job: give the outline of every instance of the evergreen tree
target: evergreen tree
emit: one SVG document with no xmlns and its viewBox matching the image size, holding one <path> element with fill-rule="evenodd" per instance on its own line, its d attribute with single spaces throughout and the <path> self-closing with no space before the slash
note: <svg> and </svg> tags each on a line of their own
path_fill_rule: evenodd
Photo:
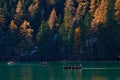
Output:
<svg viewBox="0 0 120 80">
<path fill-rule="evenodd" d="M 77 27 L 75 30 L 74 41 L 76 42 L 74 43 L 75 49 L 75 53 L 79 54 L 80 53 L 81 45 L 81 32 L 80 27 Z"/>
<path fill-rule="evenodd" d="M 107 53 L 111 54 L 106 56 L 108 57 L 106 58 L 110 59 L 115 58 L 116 60 L 117 56 L 119 56 L 118 52 L 119 53 L 120 46 L 119 48 L 120 44 L 116 44 L 119 43 L 118 39 L 120 38 L 116 38 L 120 36 L 119 33 L 120 35 L 120 29 L 116 23 L 115 18 L 115 3 L 114 5 L 115 1 L 115 0 L 110 1 L 112 0 L 108 1 L 109 2 L 107 6 L 108 6 L 107 13 L 107 24 L 108 34 L 109 32 L 108 37 L 108 41 L 106 43 L 107 49 Z"/>
<path fill-rule="evenodd" d="M 8 59 L 13 60 L 12 58 L 14 58 L 14 60 L 16 55 L 15 52 L 15 48 L 17 45 L 19 41 L 19 39 L 18 32 L 19 34 L 18 28 L 15 24 L 13 20 L 12 20 L 9 26 L 9 31 L 7 33 L 5 44 L 6 44 L 5 49 L 5 53 L 9 54 L 8 57 Z"/>
<path fill-rule="evenodd" d="M 61 52 L 63 57 L 64 56 L 66 55 L 66 47 L 65 47 L 67 39 L 67 33 L 64 25 L 62 24 L 59 29 L 58 32 L 59 36 L 58 39 L 58 43 L 59 47 L 58 45 L 59 51 L 60 54 Z"/>
<path fill-rule="evenodd" d="M 30 23 L 28 21 L 24 20 L 24 21 L 20 27 L 17 29 L 19 29 L 18 32 L 19 30 L 18 36 L 19 34 L 19 41 L 15 47 L 15 53 L 20 56 L 22 57 L 26 57 L 28 59 L 30 57 L 31 53 L 32 50 L 34 45 L 33 42 L 32 38 L 33 38 L 32 34 L 33 30 L 31 27 Z M 22 58 L 21 57 L 21 59 L 22 59 Z"/>
<path fill-rule="evenodd" d="M 93 18 L 91 13 L 89 12 L 87 12 L 84 18 L 84 20 L 82 24 L 80 25 L 81 31 L 81 46 L 82 50 L 86 53 L 82 54 L 85 55 L 86 58 L 89 59 L 87 58 L 92 58 L 93 54 L 94 53 L 90 51 L 93 45 L 93 44 L 90 43 L 94 43 L 89 41 L 93 40 L 91 39 L 95 37 L 91 34 L 90 28 L 91 26 L 91 22 Z"/>
<path fill-rule="evenodd" d="M 62 24 L 63 22 L 63 20 L 62 15 L 59 15 L 58 22 L 58 24 Z"/>
<path fill-rule="evenodd" d="M 75 9 L 74 4 L 72 0 L 66 0 L 65 6 L 64 17 L 64 24 L 66 28 L 73 27 L 73 22 L 74 24 L 73 19 L 75 15 Z"/>
<path fill-rule="evenodd" d="M 66 46 L 67 49 L 67 53 L 71 54 L 74 53 L 74 28 L 70 28 L 67 35 L 67 43 L 66 41 L 67 45 L 66 44 L 67 48 Z"/>
<path fill-rule="evenodd" d="M 41 23 L 44 19 L 44 15 L 45 17 L 44 13 L 45 13 L 44 7 L 41 11 L 40 17 L 40 21 Z"/>
<path fill-rule="evenodd" d="M 118 36 L 120 36 L 119 34 L 120 30 L 117 24 L 116 25 L 115 17 L 115 13 L 114 15 L 115 11 L 115 4 L 114 6 L 115 0 L 109 0 L 108 3 L 107 8 L 108 6 L 107 10 L 107 14 L 106 18 L 107 16 L 106 27 L 104 27 L 105 25 L 104 26 L 102 25 L 99 26 L 98 31 L 98 37 L 97 35 L 98 39 L 98 44 L 97 42 L 98 46 L 97 44 L 98 48 L 98 52 L 99 54 L 98 56 L 103 59 L 110 60 L 114 59 L 114 60 L 118 58 L 119 54 L 117 53 L 119 53 L 120 45 L 118 39 L 119 39 Z"/>
<path fill-rule="evenodd" d="M 48 24 L 43 21 L 40 27 L 39 26 L 39 30 L 37 34 L 36 39 L 38 47 L 39 50 L 37 51 L 39 51 L 37 55 L 42 59 L 46 58 L 49 54 L 50 56 L 49 52 L 50 54 L 49 50 L 50 52 L 51 39 L 52 41 L 50 31 L 48 25 Z"/>
<path fill-rule="evenodd" d="M 98 26 L 98 30 L 97 39 L 98 39 L 97 43 L 97 47 L 95 48 L 97 48 L 97 52 L 95 53 L 99 54 L 97 56 L 98 59 L 103 60 L 107 58 L 106 49 L 107 48 L 106 43 L 108 40 L 108 33 L 107 35 L 108 31 L 107 29 L 104 25 L 100 24 Z"/>
<path fill-rule="evenodd" d="M 0 25 L 5 27 L 6 23 L 6 19 L 3 13 L 3 8 L 0 8 Z"/>
</svg>

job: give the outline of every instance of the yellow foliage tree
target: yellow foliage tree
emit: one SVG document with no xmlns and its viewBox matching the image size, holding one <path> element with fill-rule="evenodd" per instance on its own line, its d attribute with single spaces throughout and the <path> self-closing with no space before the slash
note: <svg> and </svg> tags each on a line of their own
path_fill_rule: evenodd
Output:
<svg viewBox="0 0 120 80">
<path fill-rule="evenodd" d="M 9 26 L 10 30 L 18 29 L 17 28 L 17 26 L 14 22 L 14 20 L 12 20 Z"/>
<path fill-rule="evenodd" d="M 16 13 L 18 13 L 22 11 L 22 2 L 19 0 L 16 8 Z"/>
<path fill-rule="evenodd" d="M 23 20 L 23 14 L 22 7 L 23 1 L 21 0 L 19 0 L 16 8 L 16 14 L 14 16 L 14 21 L 17 26 L 20 26 L 23 22 L 22 18 Z"/>
<path fill-rule="evenodd" d="M 90 10 L 91 14 L 94 14 L 96 6 L 96 0 L 91 0 L 90 6 Z"/>
<path fill-rule="evenodd" d="M 32 17 L 36 12 L 36 11 L 38 8 L 39 4 L 39 0 L 33 0 L 33 3 L 29 6 L 28 11 L 31 15 Z"/>
<path fill-rule="evenodd" d="M 15 46 L 15 51 L 18 55 L 22 54 L 23 55 L 29 55 L 30 52 L 34 44 L 33 45 L 32 36 L 33 29 L 31 27 L 29 22 L 25 20 L 24 21 L 20 26 L 19 33 L 19 37 L 20 39 L 16 47 Z"/>
<path fill-rule="evenodd" d="M 80 19 L 81 21 L 83 17 L 86 13 L 88 5 L 88 2 L 86 1 L 79 1 L 78 0 L 79 4 L 77 8 L 74 20 L 78 22 L 80 22 Z"/>
<path fill-rule="evenodd" d="M 116 10 L 115 15 L 115 20 L 118 22 L 116 23 L 120 25 L 120 0 L 116 0 L 115 5 L 115 12 Z"/>
<path fill-rule="evenodd" d="M 57 18 L 55 9 L 54 8 L 51 12 L 50 17 L 48 21 L 48 22 L 50 29 L 56 29 L 57 27 Z"/>
<path fill-rule="evenodd" d="M 100 4 L 96 10 L 93 16 L 94 16 L 94 18 L 91 23 L 91 26 L 94 30 L 94 28 L 97 28 L 98 24 L 106 24 L 107 16 L 106 18 L 107 14 L 107 10 L 108 0 L 102 0 Z"/>
<path fill-rule="evenodd" d="M 79 2 L 79 4 L 77 8 L 75 18 L 74 18 L 77 22 L 81 20 L 82 16 L 82 6 Z"/>
<path fill-rule="evenodd" d="M 32 36 L 33 29 L 31 27 L 29 22 L 25 20 L 24 21 L 20 27 L 20 34 L 23 36 L 27 38 L 31 38 Z"/>
<path fill-rule="evenodd" d="M 99 5 L 101 1 L 102 0 L 90 0 L 90 12 L 93 16 L 94 14 L 96 9 Z"/>
</svg>

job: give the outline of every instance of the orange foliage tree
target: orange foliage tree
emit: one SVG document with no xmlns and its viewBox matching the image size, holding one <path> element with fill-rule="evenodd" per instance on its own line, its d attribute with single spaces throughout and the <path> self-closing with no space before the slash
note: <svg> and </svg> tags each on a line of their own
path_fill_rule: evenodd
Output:
<svg viewBox="0 0 120 80">
<path fill-rule="evenodd" d="M 39 0 L 33 0 L 33 3 L 29 6 L 28 11 L 32 17 L 34 16 L 39 6 Z"/>
<path fill-rule="evenodd" d="M 15 24 L 14 20 L 12 20 L 9 26 L 10 30 L 12 30 L 17 29 L 17 25 Z"/>
<path fill-rule="evenodd" d="M 25 20 L 24 21 L 20 27 L 20 34 L 25 37 L 28 38 L 32 37 L 32 35 L 33 29 L 31 27 L 29 22 Z"/>
<path fill-rule="evenodd" d="M 20 42 L 19 40 L 17 47 L 16 45 L 15 51 L 17 54 L 21 53 L 23 55 L 29 55 L 30 52 L 33 46 L 32 35 L 33 29 L 31 27 L 29 22 L 25 20 L 24 21 L 21 25 L 19 29 L 19 34 Z"/>
<path fill-rule="evenodd" d="M 78 23 L 82 20 L 84 15 L 86 14 L 88 6 L 88 1 L 78 1 L 79 3 L 78 8 L 77 6 L 76 13 L 74 18 L 74 22 L 75 21 Z"/>
<path fill-rule="evenodd" d="M 18 1 L 17 7 L 16 8 L 16 12 L 14 16 L 14 21 L 17 26 L 20 26 L 23 22 L 23 16 L 22 5 L 22 1 Z"/>
<path fill-rule="evenodd" d="M 120 0 L 116 0 L 115 5 L 115 12 L 116 10 L 115 14 L 115 18 L 117 22 L 117 24 L 119 24 L 120 26 Z"/>
<path fill-rule="evenodd" d="M 94 18 L 91 23 L 91 27 L 94 29 L 95 28 L 97 28 L 98 24 L 106 24 L 107 17 L 106 19 L 107 14 L 107 10 L 108 0 L 102 0 L 100 4 L 97 8 L 93 16 L 94 16 Z"/>
<path fill-rule="evenodd" d="M 50 17 L 48 21 L 49 27 L 51 29 L 57 29 L 57 24 L 58 26 L 57 21 L 57 17 L 55 9 L 54 8 L 51 12 Z"/>
<path fill-rule="evenodd" d="M 22 11 L 22 2 L 19 0 L 16 8 L 16 13 L 18 13 Z"/>
</svg>

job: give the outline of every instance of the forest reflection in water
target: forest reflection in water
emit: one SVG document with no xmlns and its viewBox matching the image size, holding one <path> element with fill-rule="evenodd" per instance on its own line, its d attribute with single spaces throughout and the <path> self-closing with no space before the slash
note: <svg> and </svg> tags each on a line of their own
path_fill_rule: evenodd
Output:
<svg viewBox="0 0 120 80">
<path fill-rule="evenodd" d="M 120 75 L 119 77 L 120 71 L 120 64 L 119 62 L 69 62 L 66 64 L 61 63 L 63 62 L 51 62 L 49 63 L 47 64 L 49 65 L 44 65 L 44 66 L 40 64 L 36 63 L 37 64 L 31 63 L 22 63 L 11 65 L 4 64 L 0 64 L 0 75 L 1 73 L 0 79 L 3 80 L 120 80 Z M 67 64 L 75 65 L 79 65 L 77 64 L 81 63 L 83 66 L 82 70 L 78 69 L 69 69 L 67 70 L 63 69 L 63 65 L 69 65 Z"/>
</svg>

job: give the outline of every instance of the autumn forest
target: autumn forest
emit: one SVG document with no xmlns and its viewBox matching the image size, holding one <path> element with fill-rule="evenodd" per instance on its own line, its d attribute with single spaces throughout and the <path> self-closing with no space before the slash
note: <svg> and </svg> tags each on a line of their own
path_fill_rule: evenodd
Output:
<svg viewBox="0 0 120 80">
<path fill-rule="evenodd" d="M 41 61 L 45 60 L 48 61 L 52 61 L 65 60 L 63 59 L 70 60 L 79 60 L 86 61 L 90 60 L 99 61 L 116 61 L 120 60 L 120 0 L 0 0 L 0 61 L 7 61 L 11 60 L 16 61 Z"/>
</svg>

